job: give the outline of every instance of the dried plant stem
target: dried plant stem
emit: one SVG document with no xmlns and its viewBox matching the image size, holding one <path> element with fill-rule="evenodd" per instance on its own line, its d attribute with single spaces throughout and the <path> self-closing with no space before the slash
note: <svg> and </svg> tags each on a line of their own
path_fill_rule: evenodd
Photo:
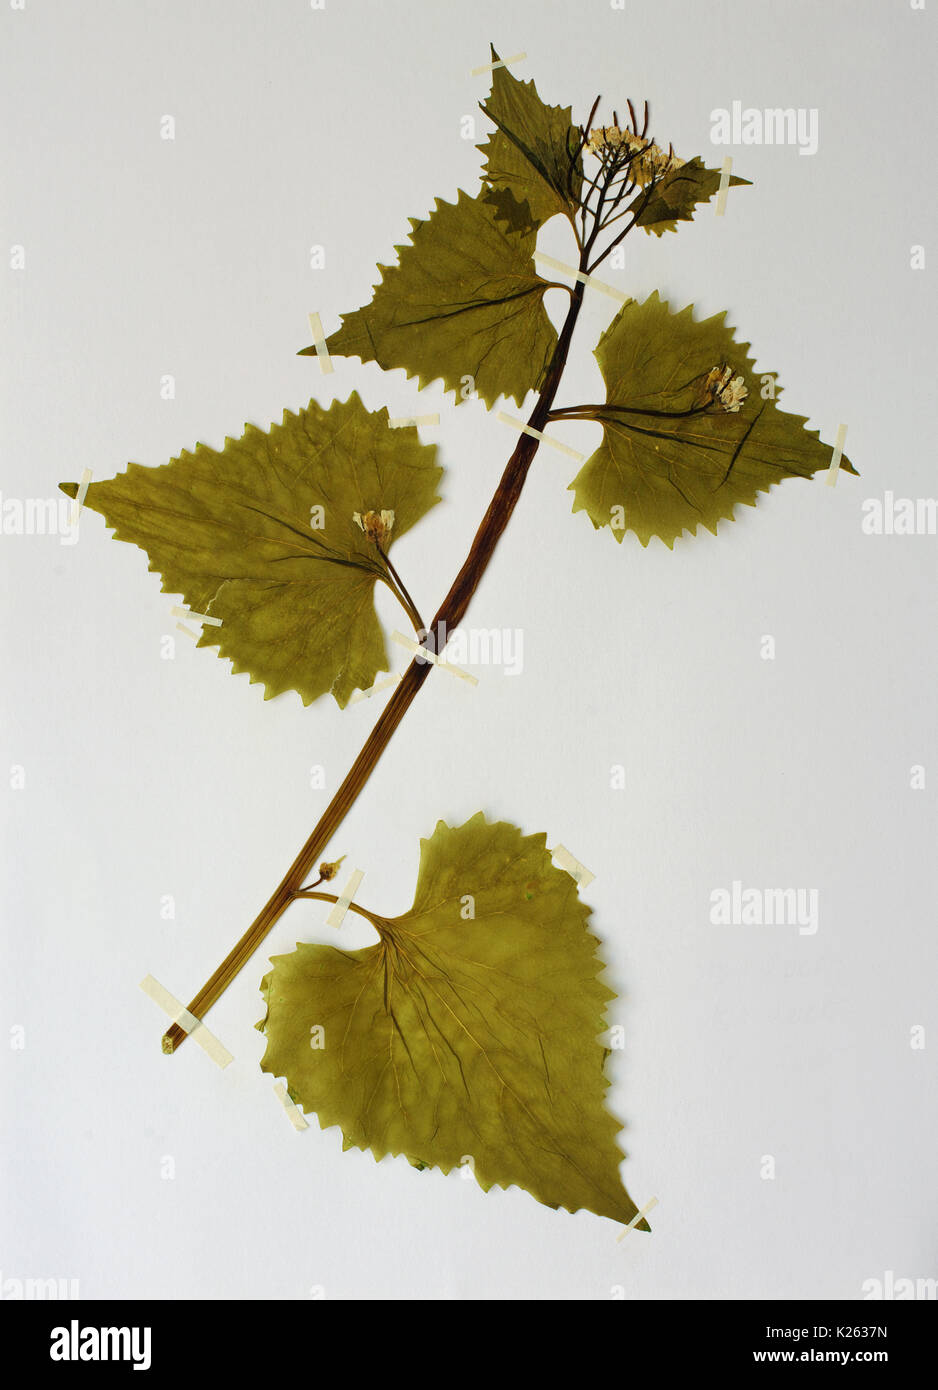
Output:
<svg viewBox="0 0 938 1390">
<path fill-rule="evenodd" d="M 406 712 L 431 671 L 433 665 L 416 655 L 327 809 L 264 908 L 218 968 L 187 1006 L 190 1013 L 201 1019 L 245 965 L 296 896 L 311 869 L 353 805 Z M 540 441 L 523 433 L 505 467 L 501 480 L 475 536 L 468 555 L 427 631 L 434 633 L 442 623 L 446 632 L 458 627 L 515 508 Z M 572 336 L 583 298 L 584 284 L 579 280 L 570 292 L 570 304 L 538 399 L 529 418 L 529 427 L 544 430 L 567 360 Z M 163 1036 L 163 1052 L 173 1053 L 188 1034 L 176 1023 Z M 579 270 L 584 271 L 595 234 L 581 252 Z"/>
</svg>

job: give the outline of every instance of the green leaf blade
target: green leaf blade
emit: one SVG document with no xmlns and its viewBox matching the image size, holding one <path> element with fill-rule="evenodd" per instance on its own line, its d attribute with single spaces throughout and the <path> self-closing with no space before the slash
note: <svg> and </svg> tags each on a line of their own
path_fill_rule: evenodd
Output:
<svg viewBox="0 0 938 1390">
<path fill-rule="evenodd" d="M 698 524 L 716 534 L 719 520 L 732 520 L 736 503 L 755 506 L 758 496 L 788 477 L 809 477 L 830 467 L 833 449 L 820 441 L 818 432 L 805 430 L 806 417 L 783 412 L 776 404 L 781 389 L 773 384 L 774 397 L 765 394 L 762 382 L 773 374 L 755 373 L 749 343 L 737 342 L 722 313 L 695 323 L 692 305 L 675 314 L 655 291 L 642 305 L 633 300 L 623 306 L 601 339 L 595 353 L 607 385 L 607 401 L 594 416 L 603 423 L 604 440 L 569 486 L 575 495 L 573 511 L 586 511 L 596 528 L 609 526 L 620 543 L 626 530 L 633 530 L 644 547 L 656 535 L 670 548 L 685 530 L 695 535 Z M 743 379 L 748 394 L 737 414 L 718 408 L 701 411 L 701 384 L 713 367 L 726 363 Z M 625 524 L 614 525 L 614 509 L 621 509 Z M 840 466 L 845 472 L 857 472 L 845 457 Z"/>
<path fill-rule="evenodd" d="M 506 66 L 494 70 L 491 95 L 481 107 L 497 127 L 480 148 L 487 159 L 484 178 L 500 217 L 528 230 L 535 229 L 559 212 L 571 218 L 578 207 L 582 189 L 582 157 L 572 155 L 579 145 L 579 132 L 573 125 L 571 108 L 550 107 L 542 101 L 533 82 L 516 79 Z M 500 61 L 492 46 L 493 61 Z"/>
<path fill-rule="evenodd" d="M 678 221 L 692 221 L 697 206 L 710 200 L 718 191 L 721 179 L 721 171 L 706 167 L 698 156 L 671 171 L 652 186 L 638 194 L 627 209 L 635 215 L 635 225 L 660 237 L 667 231 L 676 232 Z M 751 186 L 751 181 L 732 174 L 728 186 Z"/>
<path fill-rule="evenodd" d="M 317 1112 L 321 1127 L 340 1126 L 346 1146 L 372 1150 L 377 1160 L 390 1153 L 448 1172 L 470 1160 L 481 1187 L 521 1185 L 546 1206 L 589 1210 L 627 1223 L 637 1211 L 619 1179 L 619 1123 L 605 1107 L 604 1050 L 598 1040 L 611 991 L 596 978 L 601 966 L 574 880 L 551 863 L 543 835 L 525 836 L 509 823 L 490 823 L 480 814 L 456 829 L 441 823 L 423 843 L 414 905 L 404 917 L 378 921 L 379 944 L 349 953 L 324 945 L 301 945 L 290 955 L 275 957 L 261 988 L 267 1001 L 265 1071 L 285 1077 L 307 1112 Z M 318 1024 L 324 1031 L 324 1047 L 310 1048 L 310 1032 Z M 471 899 L 475 916 L 466 919 L 464 904 Z"/>
<path fill-rule="evenodd" d="M 490 408 L 500 395 L 512 396 L 520 406 L 528 392 L 539 387 L 556 346 L 557 336 L 542 303 L 548 284 L 536 274 L 533 258 L 535 234 L 512 232 L 498 222 L 492 204 L 459 191 L 455 205 L 439 199 L 428 220 L 412 220 L 411 244 L 398 246 L 399 264 L 391 267 L 379 266 L 382 277 L 368 306 L 342 316 L 342 326 L 327 339 L 328 352 L 375 362 L 384 369 L 402 368 L 423 387 L 438 378 L 461 399 L 465 379 L 471 377 L 474 389 Z M 315 347 L 303 348 L 301 355 L 313 355 Z"/>
<path fill-rule="evenodd" d="M 163 592 L 181 594 L 192 611 L 221 619 L 221 626 L 205 625 L 199 641 L 265 686 L 265 699 L 295 689 L 306 705 L 327 692 L 343 707 L 356 688 L 366 688 L 388 667 L 384 639 L 373 605 L 374 584 L 388 573 L 385 563 L 354 519 L 354 513 L 394 511 L 390 543 L 409 529 L 439 500 L 435 492 L 442 471 L 435 463 L 435 446 L 421 445 L 415 429 L 388 430 L 386 411 L 368 412 L 354 391 L 346 402 L 334 402 L 327 411 L 314 402 L 265 431 L 249 424 L 240 439 L 227 438 L 222 451 L 200 444 L 159 468 L 131 464 L 117 478 L 89 484 L 84 506 L 103 515 L 116 538 L 146 550 L 150 570 L 161 573 Z M 75 496 L 77 484 L 61 484 L 63 492 Z"/>
</svg>

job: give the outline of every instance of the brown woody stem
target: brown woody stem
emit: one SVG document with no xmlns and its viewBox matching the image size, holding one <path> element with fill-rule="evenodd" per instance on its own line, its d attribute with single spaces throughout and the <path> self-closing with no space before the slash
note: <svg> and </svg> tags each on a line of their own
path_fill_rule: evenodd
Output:
<svg viewBox="0 0 938 1390">
<path fill-rule="evenodd" d="M 301 885 L 359 795 L 402 719 L 433 667 L 419 656 L 415 656 L 333 799 L 266 905 L 246 932 L 188 1005 L 188 1011 L 199 1019 L 204 1016 L 246 964 L 300 890 Z M 515 508 L 539 443 L 538 438 L 522 433 L 507 465 L 465 560 L 431 624 L 429 632 L 450 631 L 458 627 Z M 567 360 L 571 339 L 583 299 L 584 283 L 578 280 L 570 295 L 570 304 L 539 396 L 527 424 L 533 429 L 544 430 Z M 188 1034 L 175 1022 L 163 1036 L 163 1052 L 173 1053 Z M 585 270 L 589 244 L 581 254 L 579 270 Z"/>
</svg>

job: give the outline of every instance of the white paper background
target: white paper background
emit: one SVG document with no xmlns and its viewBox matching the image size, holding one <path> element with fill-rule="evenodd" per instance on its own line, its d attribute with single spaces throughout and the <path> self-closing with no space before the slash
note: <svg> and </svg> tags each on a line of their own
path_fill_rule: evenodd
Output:
<svg viewBox="0 0 938 1390">
<path fill-rule="evenodd" d="M 896 0 L 627 4 L 381 3 L 39 3 L 2 13 L 3 247 L 25 246 L 25 269 L 4 269 L 4 497 L 46 497 L 90 466 L 98 478 L 279 419 L 283 408 L 358 391 L 393 415 L 437 411 L 446 501 L 394 553 L 422 607 L 432 612 L 463 557 L 514 440 L 493 414 L 348 360 L 329 379 L 296 355 L 315 307 L 329 330 L 361 303 L 413 217 L 476 183 L 481 157 L 459 129 L 489 85 L 469 75 L 494 42 L 552 103 L 651 99 L 655 134 L 755 180 L 672 237 L 630 237 L 627 268 L 606 276 L 638 298 L 654 290 L 705 315 L 724 309 L 827 442 L 843 420 L 860 479 L 785 485 L 720 533 L 642 551 L 570 515 L 570 460 L 541 448 L 517 513 L 470 610 L 473 625 L 524 629 L 524 675 L 481 669 L 478 689 L 434 675 L 331 847 L 368 871 L 361 899 L 390 915 L 410 905 L 420 837 L 482 809 L 566 845 L 598 875 L 588 892 L 628 1046 L 613 1056 L 611 1105 L 626 1121 L 624 1179 L 639 1204 L 658 1197 L 651 1237 L 537 1205 L 531 1198 L 340 1150 L 339 1131 L 294 1133 L 260 1070 L 259 983 L 268 956 L 327 934 L 313 905 L 293 909 L 209 1016 L 237 1060 L 222 1074 L 191 1044 L 172 1060 L 159 1051 L 164 1019 L 136 985 L 148 971 L 187 1001 L 261 906 L 336 788 L 379 711 L 273 700 L 178 633 L 175 660 L 159 659 L 171 605 L 139 550 L 110 542 L 98 516 L 86 514 L 77 546 L 46 536 L 0 535 L 4 596 L 1 768 L 23 766 L 27 785 L 3 791 L 2 1278 L 79 1278 L 82 1296 L 576 1299 L 861 1296 L 865 1279 L 937 1275 L 935 1178 L 935 537 L 863 535 L 865 497 L 935 495 L 934 271 L 910 269 L 910 246 L 930 243 L 936 204 L 931 162 L 935 14 Z M 732 883 L 819 889 L 820 930 L 710 926 L 710 891 Z M 710 146 L 710 111 L 732 104 L 818 108 L 820 149 Z M 614 306 L 588 296 L 562 401 L 595 398 L 601 381 L 590 351 Z M 571 258 L 559 221 L 541 234 L 544 249 Z M 587 451 L 599 431 L 581 423 L 557 433 Z M 310 790 L 311 765 L 325 766 L 327 790 Z M 912 765 L 926 766 L 926 789 L 910 789 Z M 326 268 L 310 270 L 311 245 L 325 246 Z M 160 399 L 162 374 L 176 377 L 175 400 Z M 776 660 L 760 659 L 762 635 L 775 636 Z M 625 790 L 609 788 L 613 764 L 626 768 Z"/>
</svg>

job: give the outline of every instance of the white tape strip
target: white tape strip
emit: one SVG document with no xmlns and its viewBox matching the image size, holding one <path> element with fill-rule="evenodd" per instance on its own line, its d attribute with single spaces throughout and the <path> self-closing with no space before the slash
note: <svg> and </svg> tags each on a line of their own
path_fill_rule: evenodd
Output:
<svg viewBox="0 0 938 1390">
<path fill-rule="evenodd" d="M 170 1017 L 172 1022 L 179 1025 L 207 1054 L 220 1067 L 225 1068 L 233 1059 L 232 1055 L 207 1028 L 204 1023 L 192 1014 L 152 976 L 148 975 L 140 984 L 140 988 Z"/>
<path fill-rule="evenodd" d="M 319 312 L 311 312 L 308 317 L 314 343 L 322 374 L 327 374 L 333 372 L 334 368 L 327 348 L 325 336 Z"/>
<path fill-rule="evenodd" d="M 587 456 L 556 440 L 516 418 L 504 412 L 499 411 L 496 418 L 500 421 L 509 425 L 516 429 L 549 445 L 571 457 L 578 462 L 584 462 Z"/>
<path fill-rule="evenodd" d="M 221 626 L 224 621 L 219 618 L 197 612 L 181 606 L 174 606 L 171 610 L 171 615 L 180 618 L 190 618 L 207 625 Z"/>
<path fill-rule="evenodd" d="M 733 163 L 732 157 L 727 156 L 723 160 L 720 183 L 718 189 L 715 211 L 717 215 L 724 215 L 725 211 L 728 187 Z"/>
<path fill-rule="evenodd" d="M 559 867 L 571 875 L 579 886 L 586 888 L 596 877 L 562 845 L 558 844 L 552 851 L 552 857 Z"/>
<path fill-rule="evenodd" d="M 827 485 L 832 487 L 836 485 L 837 477 L 842 458 L 847 431 L 847 425 L 842 423 L 838 427 L 832 459 L 825 481 Z"/>
<path fill-rule="evenodd" d="M 490 72 L 498 68 L 508 66 L 509 64 L 523 60 L 527 56 L 525 52 L 521 52 L 511 57 L 503 59 L 472 69 L 470 75 L 474 77 Z"/>
<path fill-rule="evenodd" d="M 337 928 L 341 926 L 357 891 L 364 876 L 364 871 L 356 869 L 351 875 L 342 893 L 326 918 L 326 925 Z"/>
<path fill-rule="evenodd" d="M 187 626 L 181 622 L 177 622 L 175 626 L 177 630 L 182 632 L 197 642 L 199 640 L 200 634 Z"/>
<path fill-rule="evenodd" d="M 634 1228 L 658 1203 L 658 1199 L 653 1197 L 631 1220 L 624 1228 L 617 1238 L 617 1244 Z"/>
<path fill-rule="evenodd" d="M 72 504 L 70 520 L 72 527 L 78 523 L 81 510 L 84 503 L 89 485 L 93 475 L 91 469 L 85 469 L 82 474 L 77 494 Z"/>
<path fill-rule="evenodd" d="M 400 683 L 402 678 L 400 674 L 389 677 L 378 682 L 366 690 L 354 692 L 347 703 L 352 704 L 369 699 L 373 696 Z"/>
<path fill-rule="evenodd" d="M 554 269 L 567 274 L 588 286 L 594 288 L 623 303 L 629 302 L 631 297 L 597 278 L 551 256 L 536 250 L 534 254 L 536 260 L 540 261 Z"/>
<path fill-rule="evenodd" d="M 281 1082 L 277 1082 L 273 1088 L 275 1094 L 281 1102 L 288 1117 L 297 1131 L 308 1129 L 308 1123 L 300 1110 L 290 1097 L 285 1085 Z"/>
<path fill-rule="evenodd" d="M 439 413 L 418 416 L 398 417 L 389 419 L 388 424 L 389 428 L 397 428 L 439 425 L 440 421 Z"/>
<path fill-rule="evenodd" d="M 431 651 L 396 630 L 392 634 L 392 639 L 415 655 L 419 655 L 425 662 L 431 663 L 474 686 L 478 685 L 478 679 L 474 676 L 455 665 L 446 661 L 444 656 Z"/>
</svg>

